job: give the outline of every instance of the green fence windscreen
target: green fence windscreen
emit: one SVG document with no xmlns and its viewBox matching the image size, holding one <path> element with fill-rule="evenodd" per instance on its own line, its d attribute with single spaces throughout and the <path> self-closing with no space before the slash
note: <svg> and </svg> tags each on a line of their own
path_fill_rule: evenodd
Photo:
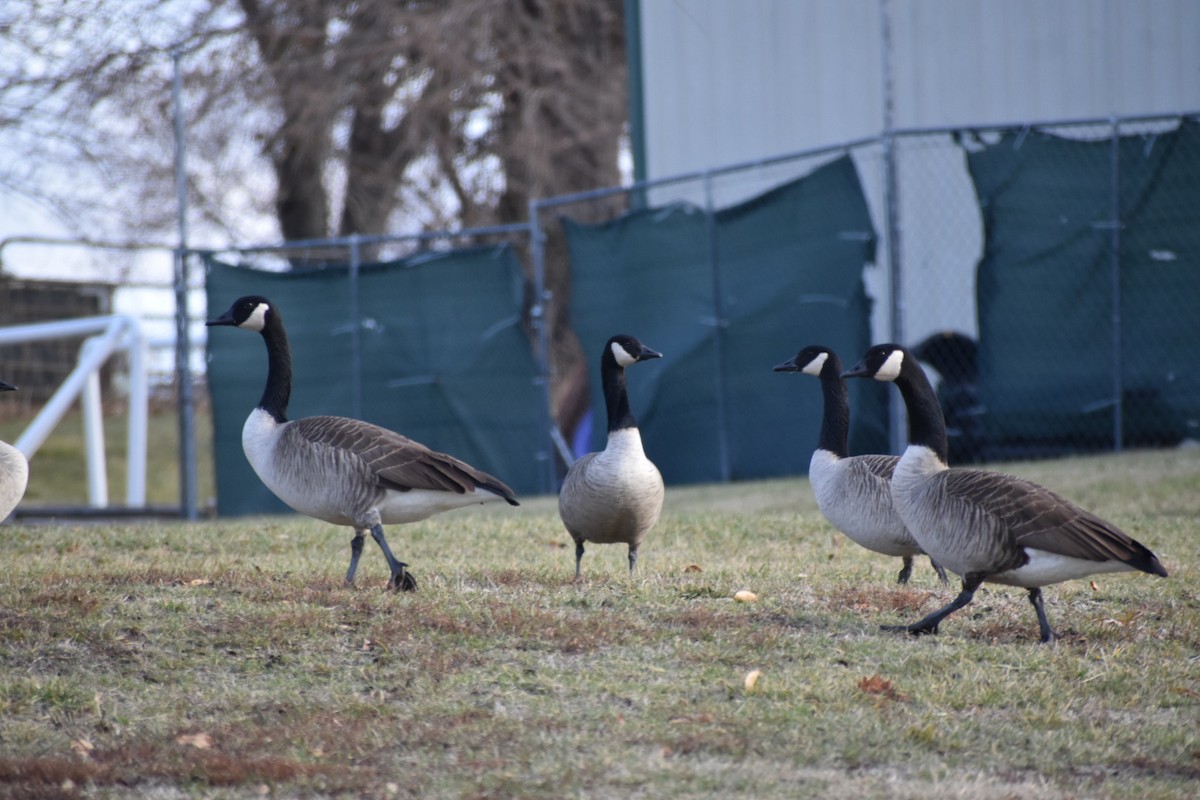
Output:
<svg viewBox="0 0 1200 800">
<path fill-rule="evenodd" d="M 811 343 L 827 344 L 851 364 L 870 346 L 870 303 L 863 284 L 863 268 L 873 257 L 875 235 L 856 170 L 850 157 L 843 157 L 749 201 L 709 214 L 686 204 L 637 211 L 598 226 L 564 220 L 572 268 L 571 322 L 588 356 L 593 400 L 591 449 L 603 448 L 605 411 L 599 390 L 599 350 L 610 335 L 629 332 L 665 356 L 629 370 L 630 399 L 649 455 L 670 484 L 804 473 L 816 441 L 823 404 L 816 380 L 772 372 L 772 367 Z M 852 381 L 852 448 L 857 452 L 883 452 L 887 446 L 886 396 L 881 386 Z"/>
<path fill-rule="evenodd" d="M 501 246 L 430 255 L 359 267 L 358 295 L 361 366 L 361 418 L 396 431 L 496 475 L 519 492 L 537 492 L 542 482 L 537 455 L 543 448 L 543 395 L 536 383 L 537 368 L 521 326 L 521 268 L 511 247 Z M 243 294 L 262 294 L 275 303 L 282 313 L 293 351 L 294 381 L 289 418 L 321 414 L 354 416 L 351 282 L 345 267 L 279 273 L 231 266 L 209 258 L 206 301 L 213 317 Z M 266 377 L 266 352 L 259 336 L 230 329 L 208 330 L 208 374 L 213 411 L 218 507 L 223 516 L 286 510 L 253 473 L 241 449 L 242 423 L 260 398 Z"/>
<path fill-rule="evenodd" d="M 986 436 L 994 443 L 1082 441 L 1105 447 L 1113 442 L 1114 408 L 1120 398 L 1125 444 L 1175 443 L 1200 422 L 1200 372 L 1196 344 L 1200 330 L 1200 230 L 1193 211 L 1200 207 L 1200 125 L 1190 122 L 1170 132 L 1098 141 L 1071 140 L 1039 132 L 1009 132 L 989 146 L 966 155 L 984 220 L 985 248 L 977 273 L 979 391 Z M 1116 235 L 1111 187 L 1118 186 Z"/>
</svg>

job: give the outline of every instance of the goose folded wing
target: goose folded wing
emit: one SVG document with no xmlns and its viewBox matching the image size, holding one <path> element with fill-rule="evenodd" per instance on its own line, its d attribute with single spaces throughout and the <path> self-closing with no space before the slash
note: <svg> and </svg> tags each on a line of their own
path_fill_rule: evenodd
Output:
<svg viewBox="0 0 1200 800">
<path fill-rule="evenodd" d="M 437 452 L 420 443 L 393 431 L 354 419 L 339 417 L 309 417 L 292 423 L 308 442 L 337 449 L 360 462 L 385 487 L 398 491 L 422 490 L 445 491 L 462 494 L 482 487 L 510 499 L 513 491 L 501 481 L 449 455 Z"/>
<path fill-rule="evenodd" d="M 947 473 L 947 492 L 960 497 L 970 497 L 973 504 L 998 523 L 998 528 L 1007 532 L 1014 544 L 1074 558 L 1100 562 L 1114 560 L 1132 562 L 1149 553 L 1144 547 L 1114 526 L 1040 485 L 1017 477 L 989 472 L 971 470 Z"/>
</svg>

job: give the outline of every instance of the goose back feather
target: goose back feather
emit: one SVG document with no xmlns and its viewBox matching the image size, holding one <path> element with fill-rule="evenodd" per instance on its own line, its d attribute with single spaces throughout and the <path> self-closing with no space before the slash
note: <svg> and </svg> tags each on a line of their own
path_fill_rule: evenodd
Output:
<svg viewBox="0 0 1200 800">
<path fill-rule="evenodd" d="M 891 482 L 894 505 L 923 550 L 963 578 L 963 591 L 951 604 L 912 625 L 898 627 L 915 634 L 936 632 L 941 619 L 970 602 L 977 587 L 985 581 L 1027 588 L 1036 612 L 1043 642 L 1055 638 L 1044 613 L 1041 587 L 1104 572 L 1140 571 L 1166 578 L 1166 570 L 1150 550 L 1110 523 L 1037 483 L 1007 474 L 975 469 L 950 469 L 947 464 L 948 444 L 943 416 L 927 376 L 904 347 L 888 344 L 874 346 L 855 367 L 843 374 L 849 377 L 869 377 L 897 383 L 909 413 L 909 443 L 896 468 Z"/>
<path fill-rule="evenodd" d="M 560 517 L 576 544 L 576 579 L 579 575 L 585 542 L 627 544 L 630 572 L 634 570 L 640 545 L 647 533 L 659 519 L 665 494 L 664 482 L 656 466 L 646 457 L 639 429 L 629 406 L 625 378 L 625 366 L 662 356 L 631 336 L 620 335 L 610 338 L 602 353 L 601 370 L 608 420 L 607 440 L 604 450 L 585 454 L 569 468 L 559 493 Z"/>
<path fill-rule="evenodd" d="M 822 389 L 823 401 L 822 422 L 817 446 L 810 457 L 809 479 L 819 509 L 830 523 L 858 545 L 878 553 L 904 559 L 898 582 L 906 584 L 911 574 L 913 557 L 924 553 L 892 505 L 890 482 L 899 457 L 877 454 L 849 456 L 849 399 L 840 359 L 830 348 L 819 345 L 811 345 L 801 350 L 792 358 L 774 367 L 777 372 L 797 372 L 819 378 Z M 946 581 L 945 571 L 931 559 L 932 565 L 942 581 Z"/>
<path fill-rule="evenodd" d="M 500 480 L 449 455 L 435 451 L 400 434 L 365 421 L 336 416 L 316 416 L 290 421 L 285 413 L 290 399 L 292 368 L 289 347 L 280 311 L 262 296 L 246 296 L 236 301 L 227 312 L 207 325 L 230 325 L 262 333 L 268 353 L 268 378 L 260 403 L 250 414 L 243 428 L 243 449 L 252 468 L 268 488 L 294 510 L 329 523 L 354 527 L 351 562 L 346 581 L 352 584 L 365 532 L 369 530 L 386 557 L 393 576 L 388 584 L 398 589 L 415 589 L 415 579 L 391 553 L 381 526 L 415 521 L 462 506 L 503 500 L 518 506 L 513 491 Z"/>
</svg>

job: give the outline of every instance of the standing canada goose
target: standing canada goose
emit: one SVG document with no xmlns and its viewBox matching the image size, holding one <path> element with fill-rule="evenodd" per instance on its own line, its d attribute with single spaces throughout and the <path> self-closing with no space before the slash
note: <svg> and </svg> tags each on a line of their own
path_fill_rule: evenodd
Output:
<svg viewBox="0 0 1200 800">
<path fill-rule="evenodd" d="M 7 518 L 23 497 L 28 483 L 28 461 L 22 452 L 10 444 L 0 441 L 0 522 Z M 14 391 L 17 387 L 13 385 L 0 381 L 0 391 Z"/>
<path fill-rule="evenodd" d="M 823 417 L 818 442 L 810 460 L 809 478 L 819 509 L 831 524 L 860 546 L 885 555 L 901 557 L 903 565 L 897 583 L 906 584 L 912 572 L 914 556 L 924 553 L 893 508 L 890 483 L 898 456 L 869 454 L 849 457 L 849 399 L 839 357 L 827 347 L 815 345 L 805 348 L 792 358 L 774 367 L 775 372 L 797 372 L 820 378 L 823 396 Z M 945 570 L 931 558 L 931 563 L 942 583 L 948 582 Z"/>
<path fill-rule="evenodd" d="M 930 382 L 914 357 L 900 345 L 885 344 L 872 347 L 858 364 L 843 375 L 895 382 L 905 400 L 909 422 L 909 443 L 896 468 L 891 482 L 894 506 L 924 551 L 962 578 L 962 591 L 950 604 L 908 626 L 883 626 L 888 630 L 908 631 L 914 635 L 936 633 L 942 620 L 971 601 L 976 590 L 984 581 L 1026 588 L 1038 618 L 1042 643 L 1056 638 L 1044 611 L 1041 587 L 1098 573 L 1138 570 L 1166 578 L 1166 570 L 1151 551 L 1112 525 L 1038 484 L 1006 474 L 971 469 L 948 469 L 947 462 L 948 443 L 943 416 Z"/>
<path fill-rule="evenodd" d="M 664 498 L 664 484 L 658 469 L 645 455 L 640 434 L 628 400 L 625 368 L 632 364 L 663 356 L 630 335 L 617 335 L 608 340 L 601 354 L 601 377 L 608 418 L 607 442 L 604 450 L 587 454 L 570 466 L 559 494 L 559 511 L 566 528 L 576 543 L 576 579 L 579 579 L 585 541 L 600 543 L 627 543 L 630 573 L 634 571 L 640 543 L 659 518 Z"/>
<path fill-rule="evenodd" d="M 369 530 L 385 556 L 390 569 L 389 588 L 407 591 L 416 589 L 416 580 L 390 551 L 382 525 L 412 522 L 459 507 L 501 500 L 518 506 L 512 490 L 498 479 L 451 456 L 434 451 L 402 435 L 366 422 L 338 416 L 316 416 L 290 421 L 286 417 L 292 382 L 290 349 L 279 309 L 262 296 L 243 296 L 218 318 L 205 323 L 210 326 L 233 326 L 261 333 L 268 353 L 268 374 L 263 396 L 244 424 L 242 438 L 245 455 L 262 482 L 278 497 L 296 511 L 333 524 L 354 527 L 346 584 L 352 585 L 363 546 L 365 531 Z"/>
</svg>

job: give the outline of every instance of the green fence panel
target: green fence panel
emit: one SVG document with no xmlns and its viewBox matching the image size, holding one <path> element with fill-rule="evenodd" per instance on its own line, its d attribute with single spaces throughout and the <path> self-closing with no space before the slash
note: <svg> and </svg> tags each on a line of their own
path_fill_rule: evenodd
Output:
<svg viewBox="0 0 1200 800">
<path fill-rule="evenodd" d="M 357 275 L 361 364 L 361 418 L 399 432 L 496 475 L 522 494 L 540 491 L 542 478 L 544 394 L 537 384 L 536 362 L 521 327 L 521 270 L 513 249 L 507 245 L 419 256 L 399 261 L 361 266 Z M 207 304 L 213 316 L 222 312 L 237 296 L 263 294 L 281 308 L 292 348 L 294 379 L 289 418 L 323 414 L 354 416 L 352 286 L 346 266 L 272 273 L 208 259 Z M 245 332 L 214 329 L 208 333 L 209 381 L 213 405 L 215 465 L 219 513 L 226 515 L 279 512 L 286 509 L 253 474 L 241 448 L 241 429 L 247 414 L 258 403 L 266 378 L 266 353 L 261 341 Z"/>
<path fill-rule="evenodd" d="M 979 326 L 979 390 L 986 438 L 992 445 L 1079 442 L 1099 446 L 1112 445 L 1118 374 L 1125 436 L 1130 444 L 1172 443 L 1200 418 L 1200 388 L 1194 344 L 1200 331 L 1194 311 L 1200 301 L 1200 230 L 1187 210 L 1200 209 L 1200 136 L 1194 123 L 1174 131 L 1148 136 L 1122 136 L 1116 141 L 1118 242 L 1114 263 L 1113 142 L 1072 140 L 1040 132 L 1007 132 L 995 143 L 966 156 L 983 215 L 986 248 L 976 271 Z"/>
<path fill-rule="evenodd" d="M 852 363 L 870 346 L 870 304 L 862 281 L 864 266 L 873 258 L 875 233 L 852 159 L 842 157 L 759 197 L 709 215 L 687 204 L 636 211 L 598 226 L 564 220 L 572 268 L 571 322 L 588 356 L 593 415 L 592 450 L 603 446 L 605 411 L 599 389 L 599 348 L 614 333 L 631 333 L 665 354 L 663 359 L 636 366 L 630 373 L 630 400 L 648 452 L 670 483 L 686 483 L 804 473 L 820 427 L 821 395 L 816 381 L 772 372 L 772 367 L 808 344 L 825 343 Z M 852 450 L 879 453 L 887 447 L 885 393 L 868 382 L 852 383 Z"/>
</svg>

